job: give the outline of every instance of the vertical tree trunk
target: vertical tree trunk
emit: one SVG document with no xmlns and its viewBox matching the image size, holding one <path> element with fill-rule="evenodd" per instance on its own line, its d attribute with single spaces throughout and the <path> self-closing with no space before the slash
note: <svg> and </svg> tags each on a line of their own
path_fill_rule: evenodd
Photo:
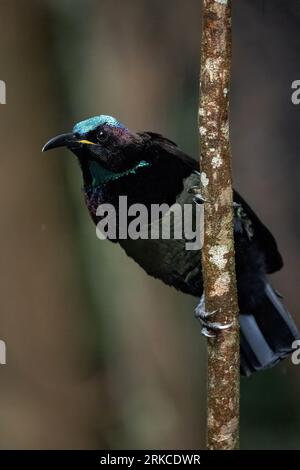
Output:
<svg viewBox="0 0 300 470">
<path fill-rule="evenodd" d="M 238 309 L 235 272 L 233 228 L 233 204 L 228 112 L 229 106 L 229 91 L 231 56 L 231 0 L 204 0 L 200 89 L 201 95 L 199 109 L 199 130 L 201 142 L 201 153 L 200 160 L 202 193 L 205 199 L 205 222 L 204 245 L 202 252 L 202 260 L 206 311 L 211 312 L 216 311 L 214 320 L 223 323 L 232 323 L 231 328 L 224 330 L 208 341 L 208 366 L 207 445 L 208 449 L 234 449 L 238 446 L 239 426 L 239 336 Z"/>
</svg>

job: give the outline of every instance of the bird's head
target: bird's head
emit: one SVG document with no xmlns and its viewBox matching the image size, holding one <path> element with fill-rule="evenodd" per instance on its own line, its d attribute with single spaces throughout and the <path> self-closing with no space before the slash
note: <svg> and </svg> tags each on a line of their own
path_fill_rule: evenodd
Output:
<svg viewBox="0 0 300 470">
<path fill-rule="evenodd" d="M 131 203 L 139 203 L 148 204 L 165 202 L 170 205 L 174 203 L 177 195 L 182 191 L 184 179 L 195 170 L 192 160 L 185 156 L 178 148 L 175 143 L 158 134 L 151 132 L 134 133 L 116 119 L 110 116 L 100 115 L 77 123 L 73 128 L 72 132 L 54 137 L 44 146 L 43 151 L 47 151 L 58 147 L 67 147 L 78 159 L 82 171 L 84 183 L 84 190 L 87 200 L 92 199 L 88 202 L 89 212 L 95 212 L 94 195 L 97 195 L 97 205 L 100 197 L 102 202 L 111 202 L 115 205 L 115 199 L 120 195 L 126 195 Z"/>
<path fill-rule="evenodd" d="M 92 165 L 97 168 L 97 165 L 107 171 L 112 172 L 117 174 L 134 168 L 138 163 L 137 153 L 133 150 L 141 144 L 142 139 L 139 135 L 132 132 L 116 119 L 110 116 L 99 115 L 80 122 L 75 125 L 71 133 L 59 135 L 50 140 L 43 148 L 43 152 L 59 147 L 66 147 L 74 153 L 78 158 L 83 169 L 84 170 Z"/>
</svg>

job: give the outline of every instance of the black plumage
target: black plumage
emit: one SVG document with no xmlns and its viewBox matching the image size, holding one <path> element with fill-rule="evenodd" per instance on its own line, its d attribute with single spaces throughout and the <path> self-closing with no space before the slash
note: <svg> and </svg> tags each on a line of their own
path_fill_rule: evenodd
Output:
<svg viewBox="0 0 300 470">
<path fill-rule="evenodd" d="M 126 194 L 129 204 L 143 204 L 150 208 L 151 204 L 191 203 L 193 197 L 188 190 L 199 183 L 198 163 L 179 149 L 175 143 L 158 134 L 149 132 L 133 133 L 113 118 L 105 116 L 99 116 L 80 123 L 75 126 L 72 133 L 53 139 L 45 146 L 44 151 L 64 144 L 77 156 L 82 170 L 86 203 L 93 220 L 96 224 L 99 219 L 95 213 L 99 204 L 112 203 L 118 210 L 118 197 Z M 275 239 L 240 195 L 235 190 L 234 195 L 235 208 L 234 227 L 238 297 L 240 312 L 241 346 L 241 372 L 248 376 L 254 371 L 272 366 L 291 352 L 293 340 L 300 337 L 295 324 L 278 295 L 270 285 L 267 275 L 278 271 L 283 264 Z M 116 239 L 128 255 L 136 261 L 147 273 L 188 294 L 201 297 L 203 292 L 199 251 L 189 251 L 185 249 L 185 240 L 144 240 Z"/>
</svg>

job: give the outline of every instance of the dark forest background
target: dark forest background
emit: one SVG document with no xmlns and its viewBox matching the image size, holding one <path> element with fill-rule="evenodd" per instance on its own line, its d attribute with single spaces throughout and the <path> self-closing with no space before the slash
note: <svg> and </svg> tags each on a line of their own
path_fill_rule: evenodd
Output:
<svg viewBox="0 0 300 470">
<path fill-rule="evenodd" d="M 0 337 L 7 343 L 7 365 L 0 367 L 0 448 L 198 448 L 204 445 L 206 370 L 205 341 L 192 314 L 196 301 L 150 278 L 115 245 L 98 240 L 83 203 L 80 174 L 74 158 L 65 150 L 51 154 L 41 154 L 41 147 L 51 136 L 70 130 L 75 122 L 96 114 L 109 114 L 117 117 L 130 128 L 160 132 L 179 143 L 188 154 L 198 157 L 197 116 L 201 16 L 199 0 L 0 0 L 0 78 L 7 84 L 7 104 L 0 107 L 1 276 L 0 289 Z M 300 78 L 300 2 L 296 0 L 233 0 L 233 71 L 231 101 L 231 129 L 235 185 L 275 234 L 285 261 L 285 268 L 273 277 L 273 282 L 284 295 L 288 307 L 300 325 L 299 292 L 300 233 L 299 200 L 299 139 L 300 107 L 291 103 L 291 82 Z M 241 448 L 300 448 L 300 368 L 287 361 L 270 371 L 242 380 Z"/>
</svg>

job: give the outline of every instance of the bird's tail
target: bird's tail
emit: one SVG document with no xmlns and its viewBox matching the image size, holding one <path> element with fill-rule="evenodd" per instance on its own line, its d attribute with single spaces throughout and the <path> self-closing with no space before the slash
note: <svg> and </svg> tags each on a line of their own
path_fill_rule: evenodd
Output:
<svg viewBox="0 0 300 470">
<path fill-rule="evenodd" d="M 293 341 L 300 338 L 300 334 L 291 316 L 281 302 L 279 294 L 276 293 L 270 284 L 266 284 L 264 295 L 259 306 L 255 310 L 255 314 L 245 314 L 241 313 L 240 320 L 241 374 L 248 376 L 258 370 L 262 370 L 271 367 L 290 354 L 293 350 Z"/>
</svg>

